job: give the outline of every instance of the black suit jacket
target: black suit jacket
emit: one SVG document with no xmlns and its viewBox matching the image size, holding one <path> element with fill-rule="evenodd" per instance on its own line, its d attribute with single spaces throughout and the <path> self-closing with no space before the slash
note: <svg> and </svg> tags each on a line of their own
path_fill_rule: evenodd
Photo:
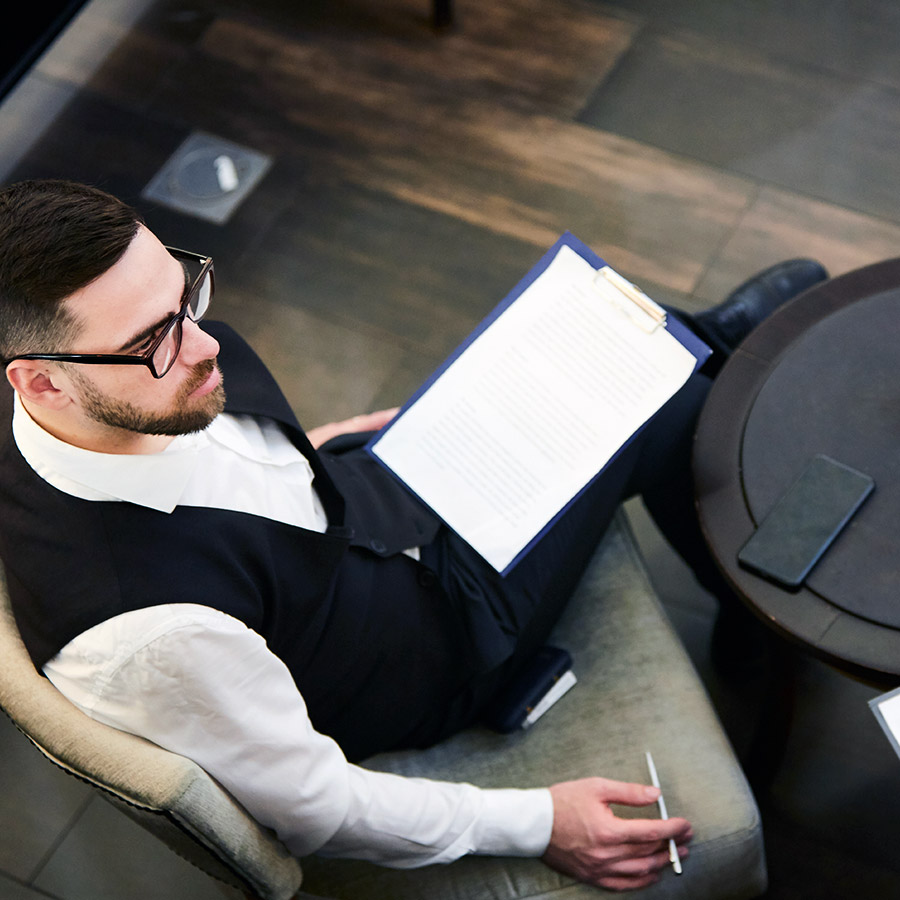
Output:
<svg viewBox="0 0 900 900">
<path fill-rule="evenodd" d="M 401 554 L 406 548 L 439 542 L 442 531 L 435 517 L 361 449 L 339 454 L 314 452 L 274 379 L 249 346 L 227 326 L 211 322 L 204 326 L 219 340 L 228 411 L 270 417 L 280 422 L 296 446 L 309 458 L 329 523 L 325 535 L 248 514 L 214 509 L 178 507 L 170 515 L 127 503 L 82 501 L 51 487 L 30 469 L 12 439 L 10 423 L 11 392 L 5 392 L 6 413 L 0 443 L 0 555 L 5 563 L 14 612 L 25 642 L 38 668 L 79 633 L 120 613 L 161 603 L 203 603 L 235 616 L 264 637 L 271 650 L 289 666 L 317 729 L 336 738 L 352 760 L 397 746 L 418 746 L 431 741 L 442 708 L 452 703 L 472 675 L 487 665 L 472 641 L 473 626 L 464 600 L 456 591 L 446 591 L 436 571 Z"/>
</svg>

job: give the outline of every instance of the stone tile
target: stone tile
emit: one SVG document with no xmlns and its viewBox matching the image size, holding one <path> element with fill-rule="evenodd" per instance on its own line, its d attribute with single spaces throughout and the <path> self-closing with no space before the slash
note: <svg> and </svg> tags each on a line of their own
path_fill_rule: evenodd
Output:
<svg viewBox="0 0 900 900">
<path fill-rule="evenodd" d="M 682 608 L 696 619 L 696 625 L 699 631 L 705 631 L 706 640 L 718 607 L 715 599 L 699 586 L 690 569 L 665 540 L 640 499 L 636 496 L 625 503 L 626 512 L 642 554 L 649 568 L 654 585 L 660 598 L 669 609 Z M 691 644 L 700 644 L 701 638 L 692 638 Z"/>
<path fill-rule="evenodd" d="M 771 790 L 770 803 L 780 816 L 795 825 L 802 822 L 806 836 L 841 848 L 845 854 L 894 871 L 900 877 L 900 869 L 894 849 L 872 835 L 895 833 L 900 827 L 900 762 L 868 708 L 868 700 L 880 693 L 813 659 L 804 659 L 799 666 L 796 705 L 786 756 Z"/>
<path fill-rule="evenodd" d="M 401 356 L 397 365 L 389 374 L 383 384 L 376 393 L 372 406 L 376 408 L 384 408 L 404 405 L 432 374 L 443 360 L 421 354 L 414 351 L 407 351 Z"/>
<path fill-rule="evenodd" d="M 858 898 L 890 898 L 896 893 L 898 878 L 896 865 L 883 866 L 869 862 L 863 864 L 852 848 L 845 847 L 837 841 L 812 837 L 793 820 L 764 805 L 762 810 L 767 857 L 770 876 L 770 887 L 764 896 L 766 900 L 854 900 Z M 871 847 L 879 843 L 868 828 L 862 828 L 858 836 L 867 838 Z"/>
<path fill-rule="evenodd" d="M 72 86 L 43 77 L 39 72 L 22 81 L 5 99 L 0 108 L 0 182 L 10 181 L 10 174 L 45 130 L 77 92 Z"/>
<path fill-rule="evenodd" d="M 64 108 L 55 121 L 52 129 L 47 129 L 14 171 L 9 176 L 10 180 L 51 177 L 64 178 L 94 184 L 119 196 L 127 202 L 134 202 L 143 187 L 187 133 L 188 129 L 149 120 L 141 114 L 99 99 L 80 91 Z"/>
<path fill-rule="evenodd" d="M 503 235 L 492 234 L 451 217 L 369 190 L 309 183 L 301 189 L 297 210 L 289 211 L 272 226 L 265 243 L 254 256 L 253 268 L 237 274 L 242 291 L 258 297 L 269 297 L 361 331 L 440 360 L 449 353 L 508 292 L 540 255 L 532 246 Z"/>
<path fill-rule="evenodd" d="M 610 133 L 552 119 L 513 116 L 485 108 L 474 112 L 466 124 L 464 142 L 448 143 L 429 156 L 398 161 L 377 153 L 355 171 L 348 162 L 346 177 L 493 232 L 512 236 L 545 250 L 564 230 L 572 231 L 622 273 L 642 281 L 650 281 L 676 291 L 691 291 L 713 255 L 722 235 L 735 227 L 756 189 L 751 182 Z"/>
<path fill-rule="evenodd" d="M 131 26 L 155 0 L 99 0 L 85 5 L 0 106 L 0 181 L 5 181 L 15 166 L 65 106 L 129 37 Z"/>
<path fill-rule="evenodd" d="M 43 892 L 37 890 L 15 881 L 0 872 L 0 896 L 5 900 L 58 900 Z"/>
<path fill-rule="evenodd" d="M 3 836 L 0 846 L 0 870 L 24 882 L 28 881 L 45 856 L 76 817 L 91 795 L 88 787 L 52 764 L 13 725 L 5 715 L 0 715 L 0 820 Z M 6 897 L 0 881 L 0 896 Z"/>
<path fill-rule="evenodd" d="M 782 0 L 764 5 L 756 0 L 608 0 L 600 6 L 660 27 L 677 27 L 720 41 L 757 49 L 786 60 L 807 63 L 823 69 L 900 87 L 900 60 L 896 52 L 896 37 L 900 30 L 900 7 L 892 0 L 848 0 L 844 2 L 824 4 L 819 0 Z"/>
<path fill-rule="evenodd" d="M 647 30 L 638 37 L 611 77 L 604 82 L 578 118 L 583 122 L 723 168 L 874 215 L 900 221 L 900 185 L 893 176 L 900 121 L 900 89 L 826 72 L 815 66 L 780 60 L 721 41 L 691 34 Z"/>
<path fill-rule="evenodd" d="M 39 61 L 35 70 L 47 77 L 79 87 L 84 86 L 119 46 L 127 41 L 136 22 L 152 4 L 155 0 L 104 0 L 100 2 L 87 3 Z"/>
<path fill-rule="evenodd" d="M 352 4 L 346 22 L 300 30 L 223 15 L 208 29 L 190 63 L 158 98 L 155 112 L 162 117 L 174 103 L 206 130 L 222 133 L 229 129 L 256 136 L 253 145 L 277 158 L 315 189 L 297 195 L 298 215 L 333 217 L 332 204 L 347 207 L 346 182 L 386 194 L 408 206 L 417 206 L 544 249 L 565 229 L 572 230 L 629 273 L 688 291 L 694 286 L 724 230 L 731 228 L 747 202 L 753 184 L 609 134 L 571 124 L 572 101 L 605 77 L 633 37 L 634 25 L 575 4 L 556 4 L 539 12 L 547 30 L 531 28 L 537 7 L 520 0 L 501 6 L 478 5 L 464 12 L 465 29 L 439 44 L 416 33 L 401 41 L 386 12 L 363 41 L 354 27 Z M 428 228 L 427 218 L 411 212 L 416 229 Z M 566 45 L 565 55 L 546 48 Z"/>
<path fill-rule="evenodd" d="M 833 276 L 882 260 L 900 256 L 900 225 L 788 192 L 768 187 L 763 188 L 738 226 L 726 241 L 696 288 L 695 301 L 702 305 L 719 300 L 745 279 L 773 263 L 796 256 L 808 256 L 820 260 Z"/>
<path fill-rule="evenodd" d="M 100 798 L 96 797 L 35 880 L 34 886 L 64 900 L 225 900 L 242 900 L 242 893 L 214 880 L 173 853 L 165 845 Z"/>
<path fill-rule="evenodd" d="M 287 11 L 273 9 L 266 21 L 241 14 L 240 6 L 259 8 L 258 2 L 231 3 L 232 11 L 223 11 L 202 38 L 207 54 L 262 76 L 275 88 L 279 102 L 287 101 L 286 115 L 298 121 L 316 112 L 327 113 L 351 98 L 361 111 L 413 111 L 423 100 L 433 105 L 435 115 L 449 113 L 475 98 L 495 97 L 503 106 L 572 116 L 628 46 L 637 28 L 620 16 L 610 16 L 588 4 L 556 0 L 507 0 L 503 3 L 459 4 L 460 27 L 437 38 L 430 29 L 421 27 L 422 0 L 394 0 L 373 6 L 368 1 L 343 3 L 332 15 L 315 8 L 311 21 L 292 5 Z"/>
<path fill-rule="evenodd" d="M 402 402 L 403 396 L 393 392 L 390 383 L 392 374 L 402 361 L 403 351 L 386 336 L 355 329 L 282 301 L 270 301 L 236 290 L 223 290 L 221 301 L 217 296 L 217 316 L 237 329 L 250 343 L 270 368 L 304 426 L 310 427 L 368 411 L 383 401 L 387 406 Z"/>
</svg>

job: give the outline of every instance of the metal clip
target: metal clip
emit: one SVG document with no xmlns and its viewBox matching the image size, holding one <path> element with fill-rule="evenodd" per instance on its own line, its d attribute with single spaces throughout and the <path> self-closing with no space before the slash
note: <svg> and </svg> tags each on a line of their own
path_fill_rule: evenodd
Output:
<svg viewBox="0 0 900 900">
<path fill-rule="evenodd" d="M 598 270 L 594 278 L 594 286 L 599 287 L 601 277 L 605 283 L 615 288 L 616 294 L 611 296 L 607 291 L 603 294 L 611 299 L 620 297 L 629 301 L 615 304 L 624 312 L 629 315 L 642 330 L 651 333 L 661 326 L 666 326 L 666 311 L 651 299 L 636 286 L 624 278 L 608 266 L 604 266 Z"/>
</svg>

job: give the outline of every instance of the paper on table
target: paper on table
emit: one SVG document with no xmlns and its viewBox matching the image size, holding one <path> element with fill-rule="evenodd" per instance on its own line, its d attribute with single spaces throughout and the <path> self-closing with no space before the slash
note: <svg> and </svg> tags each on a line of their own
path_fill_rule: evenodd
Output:
<svg viewBox="0 0 900 900">
<path fill-rule="evenodd" d="M 486 328 L 374 444 L 372 451 L 449 525 L 499 571 L 503 571 L 561 509 L 608 463 L 624 443 L 687 381 L 698 360 L 663 327 L 647 332 L 622 310 L 622 295 L 603 279 L 595 278 L 597 269 L 565 244 L 542 274 Z"/>
<path fill-rule="evenodd" d="M 869 701 L 870 707 L 881 725 L 895 751 L 900 755 L 900 688 L 879 696 Z"/>
</svg>

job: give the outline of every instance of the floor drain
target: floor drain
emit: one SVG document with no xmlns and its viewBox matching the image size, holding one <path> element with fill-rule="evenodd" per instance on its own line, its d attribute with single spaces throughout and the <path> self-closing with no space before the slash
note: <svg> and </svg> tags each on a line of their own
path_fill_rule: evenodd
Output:
<svg viewBox="0 0 900 900">
<path fill-rule="evenodd" d="M 224 224 L 268 170 L 272 161 L 270 157 L 234 143 L 202 132 L 193 132 L 180 146 L 143 190 L 142 197 L 181 212 L 218 224 Z"/>
</svg>

